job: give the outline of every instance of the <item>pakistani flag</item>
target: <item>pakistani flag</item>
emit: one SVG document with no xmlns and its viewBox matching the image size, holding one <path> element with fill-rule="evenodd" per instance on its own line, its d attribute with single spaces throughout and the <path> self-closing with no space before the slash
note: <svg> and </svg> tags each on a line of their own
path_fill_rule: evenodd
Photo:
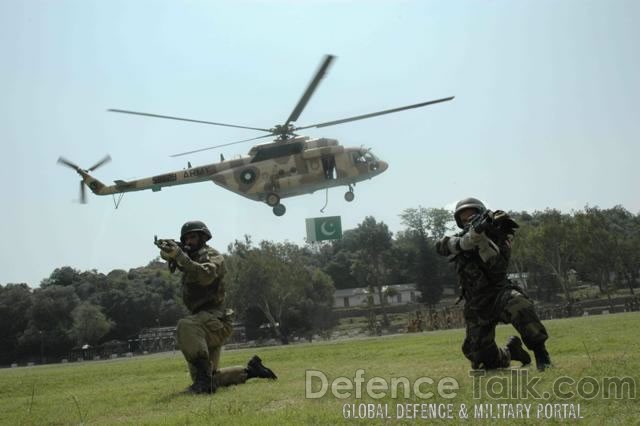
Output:
<svg viewBox="0 0 640 426">
<path fill-rule="evenodd" d="M 306 218 L 307 240 L 310 242 L 317 241 L 341 239 L 342 234 L 341 221 L 340 216 L 333 216 L 329 217 Z"/>
</svg>

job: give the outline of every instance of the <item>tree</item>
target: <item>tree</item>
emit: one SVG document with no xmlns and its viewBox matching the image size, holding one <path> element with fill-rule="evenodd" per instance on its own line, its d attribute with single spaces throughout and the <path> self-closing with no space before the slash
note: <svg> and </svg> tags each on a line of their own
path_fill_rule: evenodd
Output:
<svg viewBox="0 0 640 426">
<path fill-rule="evenodd" d="M 383 296 L 383 287 L 387 285 L 390 274 L 390 251 L 392 247 L 392 234 L 384 222 L 377 222 L 372 216 L 367 216 L 363 221 L 354 231 L 353 236 L 354 240 L 359 248 L 356 252 L 353 258 L 352 269 L 352 275 L 357 276 L 357 280 L 363 285 L 368 286 L 372 294 L 377 292 L 380 302 L 380 308 L 382 312 L 384 325 L 388 326 L 390 323 L 386 310 L 387 299 Z"/>
<path fill-rule="evenodd" d="M 50 277 L 42 281 L 41 286 L 43 288 L 53 285 L 62 286 L 70 286 L 79 279 L 79 271 L 76 270 L 68 266 L 65 266 L 60 268 L 56 268 L 50 275 Z"/>
<path fill-rule="evenodd" d="M 115 323 L 106 338 L 124 340 L 129 338 L 136 337 L 143 328 L 158 326 L 160 315 L 160 308 L 162 304 L 162 297 L 157 293 L 152 291 L 144 282 L 139 280 L 133 275 L 131 280 L 114 282 L 107 291 L 101 293 L 92 299 L 92 303 L 98 304 L 103 308 L 103 312 Z"/>
<path fill-rule="evenodd" d="M 319 254 L 314 256 L 315 260 L 314 265 L 318 266 L 332 278 L 335 288 L 340 289 L 362 287 L 369 287 L 369 282 L 359 281 L 353 274 L 352 266 L 359 253 L 369 242 L 363 238 L 362 229 L 358 228 L 344 231 L 342 240 L 333 240 L 330 244 L 326 244 L 320 247 Z M 412 245 L 397 244 L 396 240 L 390 238 L 391 248 L 385 248 L 382 254 L 385 272 L 384 285 L 391 283 L 405 283 L 415 281 L 414 267 L 415 255 Z"/>
<path fill-rule="evenodd" d="M 511 271 L 516 273 L 521 278 L 526 277 L 525 282 L 528 291 L 535 289 L 537 299 L 551 301 L 556 297 L 556 293 L 561 289 L 557 276 L 552 273 L 550 268 L 544 266 L 540 263 L 535 251 L 535 246 L 533 241 L 536 227 L 540 225 L 532 216 L 525 212 L 518 213 L 512 212 L 508 213 L 519 225 L 512 243 L 512 249 L 510 263 Z"/>
<path fill-rule="evenodd" d="M 331 277 L 336 289 L 352 288 L 357 287 L 358 283 L 351 274 L 351 268 L 353 253 L 343 249 L 332 256 L 330 260 L 324 265 L 324 271 Z"/>
<path fill-rule="evenodd" d="M 17 345 L 19 337 L 27 326 L 29 321 L 28 312 L 32 303 L 31 298 L 31 291 L 27 285 L 23 283 L 21 284 L 8 284 L 4 287 L 0 286 L 0 364 L 7 364 L 15 361 L 18 357 Z"/>
<path fill-rule="evenodd" d="M 529 242 L 534 257 L 537 263 L 551 271 L 556 278 L 562 289 L 567 302 L 571 302 L 571 288 L 567 273 L 575 264 L 578 252 L 578 246 L 575 220 L 570 215 L 562 214 L 559 210 L 548 209 L 543 212 L 535 212 L 533 216 L 538 225 L 532 230 Z"/>
<path fill-rule="evenodd" d="M 71 314 L 73 319 L 73 324 L 71 330 L 71 334 L 75 340 L 76 344 L 80 345 L 86 343 L 93 345 L 97 344 L 102 337 L 106 335 L 108 331 L 112 328 L 113 324 L 103 313 L 100 307 L 87 302 L 83 302 L 74 309 Z"/>
<path fill-rule="evenodd" d="M 313 334 L 318 333 L 326 336 L 337 322 L 335 318 L 332 314 L 333 296 L 335 289 L 329 276 L 317 268 L 311 268 L 309 276 L 309 280 L 304 285 L 304 296 L 288 308 L 284 314 L 285 319 L 284 324 L 288 326 L 293 334 L 304 336 L 311 342 Z"/>
<path fill-rule="evenodd" d="M 26 329 L 19 339 L 20 352 L 34 355 L 43 352 L 49 355 L 57 356 L 65 353 L 73 344 L 70 332 L 73 324 L 71 313 L 80 302 L 72 286 L 63 286 L 54 285 L 43 288 L 37 289 L 33 292 L 31 307 L 28 312 L 29 321 Z"/>
<path fill-rule="evenodd" d="M 388 267 L 388 284 L 395 284 L 416 283 L 416 273 L 415 268 L 417 260 L 417 253 L 414 242 L 403 239 L 404 232 L 400 231 L 392 242 L 392 246 L 385 257 L 385 261 Z"/>
<path fill-rule="evenodd" d="M 115 270 L 106 275 L 107 285 L 90 297 L 89 302 L 101 306 L 106 316 L 115 323 L 113 327 L 105 338 L 123 340 L 137 336 L 143 328 L 162 326 L 174 326 L 179 318 L 185 316 L 187 312 L 181 300 L 180 273 L 172 274 L 168 271 L 166 264 L 155 259 L 144 267 L 130 269 L 129 271 Z"/>
<path fill-rule="evenodd" d="M 625 232 L 625 236 L 622 242 L 620 261 L 620 273 L 624 278 L 631 294 L 634 295 L 634 288 L 637 288 L 640 277 L 640 269 L 638 265 L 640 265 L 640 217 L 636 216 L 628 226 L 629 231 Z"/>
<path fill-rule="evenodd" d="M 440 239 L 448 233 L 452 232 L 455 223 L 453 219 L 453 212 L 442 208 L 425 208 L 420 206 L 417 208 L 409 208 L 404 210 L 400 215 L 403 224 L 408 228 L 416 232 L 424 239 L 430 238 L 434 240 Z"/>
<path fill-rule="evenodd" d="M 598 286 L 601 292 L 607 296 L 612 304 L 609 289 L 613 276 L 620 280 L 624 276 L 632 293 L 635 279 L 638 273 L 638 261 L 639 257 L 637 252 L 638 230 L 633 216 L 621 206 L 617 206 L 611 209 L 602 209 L 587 206 L 584 211 L 576 214 L 576 219 L 580 249 L 579 255 L 580 269 L 584 275 L 594 281 Z"/>
<path fill-rule="evenodd" d="M 329 277 L 317 268 L 309 266 L 310 252 L 291 243 L 275 243 L 264 241 L 258 247 L 254 247 L 248 237 L 243 241 L 236 241 L 229 248 L 230 253 L 227 259 L 227 293 L 229 302 L 240 312 L 248 325 L 259 326 L 264 322 L 268 324 L 268 329 L 285 345 L 292 336 L 308 336 L 312 330 L 321 329 L 328 324 L 319 321 L 331 311 L 326 309 L 333 304 L 333 286 Z"/>
<path fill-rule="evenodd" d="M 84 301 L 92 298 L 96 295 L 108 290 L 109 286 L 109 279 L 106 275 L 99 273 L 95 270 L 90 271 L 76 272 L 74 279 L 72 280 L 72 284 L 79 298 Z"/>
<path fill-rule="evenodd" d="M 447 261 L 436 254 L 434 247 L 435 241 L 441 238 L 452 229 L 452 213 L 445 209 L 417 207 L 404 210 L 400 215 L 402 222 L 407 228 L 399 238 L 405 241 L 405 245 L 412 245 L 415 251 L 415 265 L 414 269 L 416 288 L 422 292 L 421 301 L 429 305 L 435 305 L 442 297 L 444 286 L 456 280 L 446 262 Z"/>
</svg>

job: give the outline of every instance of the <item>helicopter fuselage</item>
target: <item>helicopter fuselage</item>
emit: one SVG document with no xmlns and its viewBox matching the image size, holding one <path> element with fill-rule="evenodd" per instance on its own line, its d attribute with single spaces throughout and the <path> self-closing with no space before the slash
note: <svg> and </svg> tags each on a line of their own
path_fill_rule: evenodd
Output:
<svg viewBox="0 0 640 426">
<path fill-rule="evenodd" d="M 339 145 L 337 140 L 323 138 L 312 140 L 304 136 L 286 141 L 279 141 L 253 147 L 248 156 L 190 168 L 131 181 L 116 180 L 114 185 L 106 186 L 87 173 L 82 174 L 85 182 L 96 195 L 106 195 L 145 190 L 159 191 L 164 187 L 200 182 L 210 180 L 228 190 L 253 200 L 269 202 L 268 197 L 276 195 L 278 199 L 311 193 L 321 189 L 339 186 L 351 186 L 357 182 L 369 179 L 385 171 L 388 167 L 387 163 L 379 159 L 369 151 L 361 148 L 350 148 Z"/>
</svg>

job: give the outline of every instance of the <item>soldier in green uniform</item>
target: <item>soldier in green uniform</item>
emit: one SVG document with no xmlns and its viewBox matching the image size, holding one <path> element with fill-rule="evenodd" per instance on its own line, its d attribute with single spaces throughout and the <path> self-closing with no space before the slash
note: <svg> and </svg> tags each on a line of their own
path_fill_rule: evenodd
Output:
<svg viewBox="0 0 640 426">
<path fill-rule="evenodd" d="M 186 392 L 198 394 L 215 392 L 217 387 L 244 383 L 248 379 L 256 377 L 273 379 L 277 378 L 273 371 L 263 365 L 259 356 L 252 357 L 246 367 L 231 367 L 219 369 L 221 349 L 226 339 L 232 334 L 231 311 L 224 308 L 225 289 L 224 284 L 225 267 L 223 255 L 205 243 L 213 237 L 206 225 L 200 221 L 192 221 L 184 224 L 181 229 L 181 245 L 171 240 L 162 240 L 160 256 L 169 262 L 169 267 L 172 271 L 178 268 L 182 273 L 183 302 L 192 314 L 180 320 L 177 325 L 177 343 L 187 362 L 193 383 Z"/>
<path fill-rule="evenodd" d="M 471 362 L 473 368 L 493 369 L 509 367 L 511 360 L 520 361 L 524 366 L 532 361 L 529 354 L 522 346 L 522 340 L 535 356 L 537 368 L 541 371 L 551 366 L 550 357 L 545 345 L 548 336 L 546 330 L 534 310 L 532 302 L 522 289 L 507 279 L 507 272 L 511 251 L 511 243 L 518 225 L 503 211 L 490 212 L 479 199 L 467 198 L 457 203 L 454 215 L 457 225 L 463 231 L 453 236 L 447 236 L 436 242 L 436 250 L 440 255 L 447 256 L 454 262 L 465 302 L 463 315 L 466 325 L 466 335 L 462 348 L 463 353 Z M 495 328 L 498 322 L 511 323 L 523 339 L 511 335 L 505 347 L 498 347 L 495 341 Z"/>
</svg>

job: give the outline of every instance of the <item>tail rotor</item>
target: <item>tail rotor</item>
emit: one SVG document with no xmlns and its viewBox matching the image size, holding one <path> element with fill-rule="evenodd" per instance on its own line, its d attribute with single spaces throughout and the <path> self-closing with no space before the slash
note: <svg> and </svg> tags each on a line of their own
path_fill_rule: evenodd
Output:
<svg viewBox="0 0 640 426">
<path fill-rule="evenodd" d="M 106 155 L 106 156 L 95 164 L 95 165 L 88 169 L 88 172 L 91 172 L 105 164 L 111 161 L 111 157 L 108 155 Z"/>
<path fill-rule="evenodd" d="M 79 200 L 81 204 L 86 204 L 86 184 L 85 179 L 90 178 L 89 173 L 97 169 L 103 165 L 111 161 L 111 157 L 107 155 L 99 161 L 94 165 L 88 169 L 84 170 L 74 163 L 68 160 L 63 157 L 59 157 L 57 163 L 68 167 L 76 171 L 83 179 L 78 183 L 80 184 L 79 191 Z"/>
<path fill-rule="evenodd" d="M 86 204 L 86 188 L 83 180 L 82 180 L 78 183 L 80 184 L 79 189 L 80 198 L 79 199 L 81 204 Z"/>
</svg>

